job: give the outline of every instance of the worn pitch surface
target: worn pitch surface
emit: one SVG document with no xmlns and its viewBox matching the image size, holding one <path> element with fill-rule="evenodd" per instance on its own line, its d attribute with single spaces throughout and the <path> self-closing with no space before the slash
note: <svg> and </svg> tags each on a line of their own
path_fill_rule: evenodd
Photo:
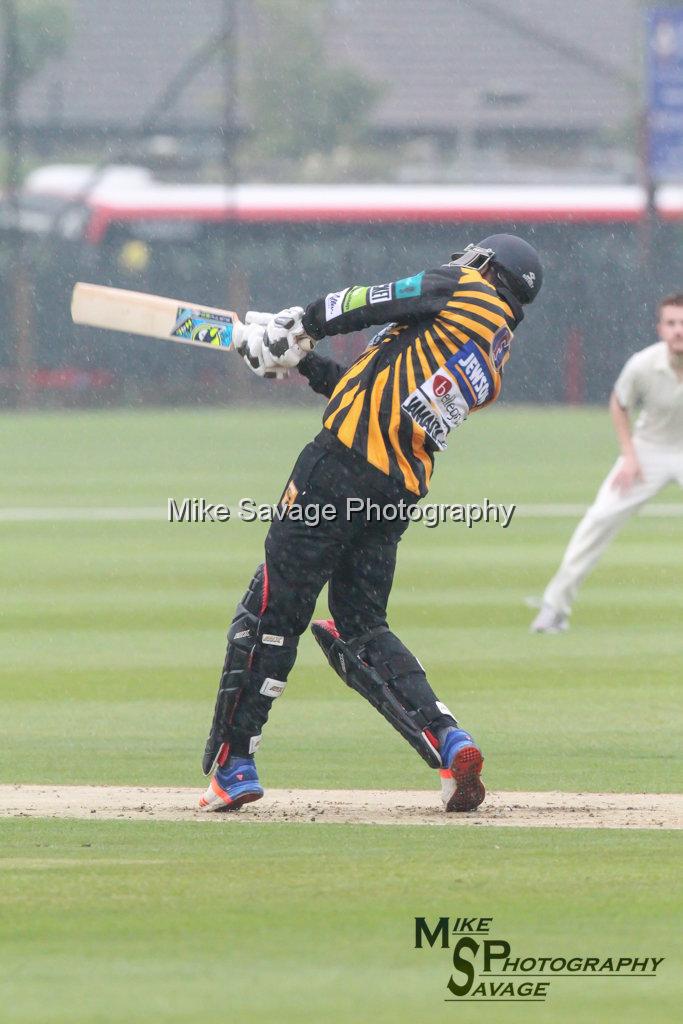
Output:
<svg viewBox="0 0 683 1024">
<path fill-rule="evenodd" d="M 489 794 L 485 803 L 475 813 L 446 815 L 441 808 L 438 794 L 419 790 L 392 791 L 352 790 L 272 790 L 260 801 L 236 813 L 201 812 L 197 810 L 197 790 L 154 787 L 48 786 L 16 785 L 0 787 L 0 816 L 31 817 L 185 820 L 214 820 L 245 823 L 282 822 L 312 822 L 384 825 L 501 826 L 534 827 L 679 829 L 683 827 L 683 796 L 666 794 L 527 792 L 501 792 Z"/>
</svg>

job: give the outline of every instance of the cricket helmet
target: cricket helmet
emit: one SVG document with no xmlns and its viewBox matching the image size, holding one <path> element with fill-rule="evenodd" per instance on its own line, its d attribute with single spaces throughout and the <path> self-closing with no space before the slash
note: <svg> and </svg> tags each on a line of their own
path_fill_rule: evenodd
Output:
<svg viewBox="0 0 683 1024">
<path fill-rule="evenodd" d="M 469 244 L 464 251 L 452 254 L 453 265 L 470 266 L 481 271 L 490 265 L 495 271 L 501 284 L 509 289 L 516 298 L 523 304 L 531 303 L 540 290 L 543 280 L 543 270 L 538 254 L 533 246 L 520 237 L 512 234 L 497 234 L 486 237 L 476 244 Z"/>
</svg>

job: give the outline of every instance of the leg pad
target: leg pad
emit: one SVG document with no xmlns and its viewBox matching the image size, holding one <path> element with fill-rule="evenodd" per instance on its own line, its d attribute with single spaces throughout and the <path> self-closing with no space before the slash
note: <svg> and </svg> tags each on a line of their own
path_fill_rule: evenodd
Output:
<svg viewBox="0 0 683 1024">
<path fill-rule="evenodd" d="M 260 742 L 261 730 L 267 719 L 272 703 L 284 691 L 286 678 L 296 650 L 296 638 L 270 634 L 260 635 L 261 618 L 267 602 L 267 588 L 265 568 L 262 564 L 257 570 L 236 612 L 228 632 L 228 645 L 218 691 L 212 724 L 202 760 L 202 769 L 207 776 L 218 766 L 222 766 L 230 755 L 248 756 L 254 753 Z"/>
<path fill-rule="evenodd" d="M 383 627 L 347 642 L 341 638 L 332 620 L 318 620 L 311 627 L 314 637 L 323 651 L 330 665 L 345 683 L 366 698 L 411 745 L 431 768 L 441 768 L 441 763 L 435 731 L 446 721 L 450 723 L 454 721 L 448 710 L 434 698 L 416 706 L 415 701 L 399 691 L 396 684 L 408 676 L 408 669 L 415 670 L 416 675 L 425 676 L 419 664 L 387 628 Z M 424 684 L 432 694 L 425 679 Z"/>
</svg>

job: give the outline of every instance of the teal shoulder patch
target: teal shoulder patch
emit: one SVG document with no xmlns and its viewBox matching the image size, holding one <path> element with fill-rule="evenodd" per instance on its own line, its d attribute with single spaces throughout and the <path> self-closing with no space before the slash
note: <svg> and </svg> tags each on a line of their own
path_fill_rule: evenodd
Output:
<svg viewBox="0 0 683 1024">
<path fill-rule="evenodd" d="M 419 296 L 422 292 L 422 284 L 424 275 L 424 271 L 419 274 L 396 281 L 394 287 L 394 295 L 396 299 L 410 298 Z"/>
</svg>

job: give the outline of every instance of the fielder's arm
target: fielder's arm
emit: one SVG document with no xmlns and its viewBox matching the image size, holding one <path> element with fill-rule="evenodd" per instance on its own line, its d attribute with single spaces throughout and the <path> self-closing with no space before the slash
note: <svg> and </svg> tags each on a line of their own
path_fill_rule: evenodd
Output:
<svg viewBox="0 0 683 1024">
<path fill-rule="evenodd" d="M 615 382 L 610 401 L 610 413 L 623 457 L 623 462 L 612 482 L 613 486 L 623 491 L 628 490 L 638 479 L 642 479 L 642 471 L 634 445 L 631 428 L 631 417 L 641 402 L 639 383 L 639 354 L 637 353 L 628 359 Z"/>
<path fill-rule="evenodd" d="M 636 458 L 631 431 L 629 411 L 621 405 L 616 393 L 613 391 L 610 399 L 610 403 L 609 407 L 615 430 L 622 454 L 627 458 Z"/>
<path fill-rule="evenodd" d="M 630 423 L 629 411 L 621 405 L 617 394 L 614 390 L 610 399 L 610 411 L 624 461 L 614 478 L 611 486 L 623 491 L 629 490 L 637 480 L 642 479 L 642 471 L 633 442 Z"/>
</svg>

